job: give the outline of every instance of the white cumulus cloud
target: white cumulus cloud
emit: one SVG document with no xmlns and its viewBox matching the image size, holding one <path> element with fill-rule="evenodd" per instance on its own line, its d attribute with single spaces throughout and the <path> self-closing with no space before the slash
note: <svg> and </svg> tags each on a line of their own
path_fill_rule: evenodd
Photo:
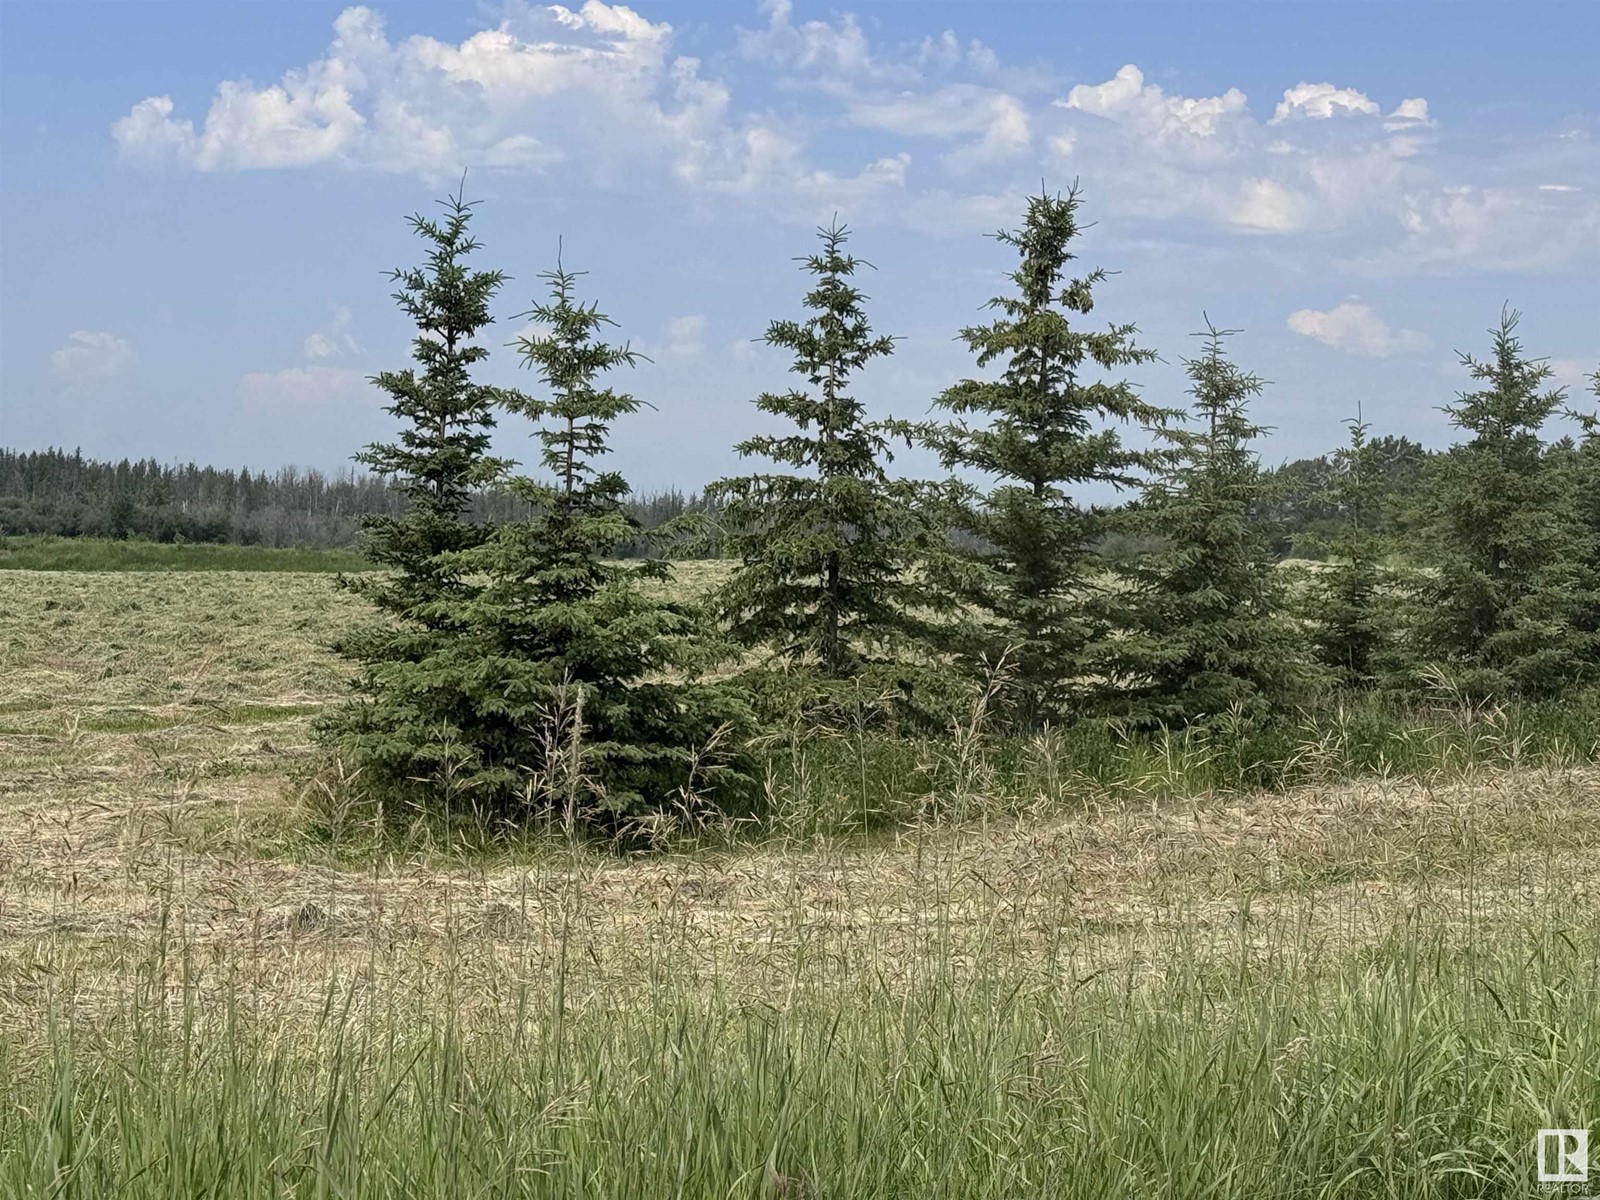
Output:
<svg viewBox="0 0 1600 1200">
<path fill-rule="evenodd" d="M 1347 300 L 1327 311 L 1304 309 L 1291 313 L 1287 321 L 1289 329 L 1331 347 L 1361 356 L 1384 358 L 1424 350 L 1431 343 L 1421 332 L 1406 329 L 1394 330 L 1367 305 Z"/>
<path fill-rule="evenodd" d="M 77 330 L 70 334 L 67 341 L 53 351 L 50 357 L 50 373 L 69 389 L 83 389 L 109 382 L 126 372 L 137 360 L 136 348 L 126 339 L 106 331 Z"/>
<path fill-rule="evenodd" d="M 1219 96 L 1196 98 L 1168 95 L 1157 85 L 1145 83 L 1142 70 L 1129 63 L 1119 69 L 1113 78 L 1101 84 L 1074 86 L 1058 106 L 1079 110 L 1157 135 L 1214 136 L 1224 121 L 1247 113 L 1247 97 L 1235 87 Z"/>
<path fill-rule="evenodd" d="M 1402 100 L 1390 114 L 1390 121 L 1386 127 L 1393 128 L 1416 122 L 1431 123 L 1428 102 L 1422 98 L 1408 98 Z"/>
<path fill-rule="evenodd" d="M 364 6 L 347 7 L 334 22 L 334 37 L 324 56 L 264 87 L 242 79 L 221 82 L 201 122 L 179 113 L 169 96 L 140 100 L 112 129 L 125 161 L 211 171 L 327 166 L 411 174 L 433 183 L 455 178 L 464 167 L 533 172 L 565 168 L 600 186 L 647 187 L 651 178 L 671 180 L 695 193 L 732 192 L 761 199 L 793 216 L 812 219 L 810 200 L 820 189 L 837 188 L 833 203 L 900 185 L 896 155 L 880 156 L 855 173 L 815 170 L 800 123 L 765 113 L 734 117 L 727 85 L 703 75 L 699 59 L 672 53 L 672 26 L 646 19 L 625 5 L 586 0 L 580 7 L 509 5 L 498 24 L 455 43 L 420 34 L 392 41 L 379 14 Z M 801 49 L 800 57 L 849 64 L 848 29 L 836 53 Z"/>
<path fill-rule="evenodd" d="M 145 98 L 112 128 L 119 150 L 130 161 L 176 161 L 200 170 L 305 167 L 325 163 L 413 173 L 451 172 L 470 165 L 532 167 L 578 152 L 584 144 L 621 138 L 636 148 L 642 130 L 673 140 L 686 152 L 706 117 L 714 116 L 725 98 L 718 88 L 701 88 L 696 61 L 667 55 L 670 25 L 650 23 L 627 7 L 590 0 L 580 8 L 512 9 L 499 25 L 453 44 L 420 34 L 391 43 L 380 15 L 362 5 L 345 9 L 334 22 L 334 38 L 325 56 L 265 87 L 237 79 L 220 83 L 201 126 L 178 115 L 167 96 Z"/>
<path fill-rule="evenodd" d="M 1272 123 L 1278 123 L 1294 118 L 1328 119 L 1336 116 L 1353 114 L 1376 115 L 1381 111 L 1378 105 L 1363 93 L 1352 89 L 1339 88 L 1329 83 L 1314 84 L 1302 82 L 1284 92 L 1282 100 L 1276 107 Z M 1421 104 L 1425 115 L 1426 109 L 1425 101 L 1404 101 L 1411 106 Z"/>
<path fill-rule="evenodd" d="M 874 39 L 873 24 L 840 9 L 824 19 L 797 19 L 791 0 L 760 0 L 758 28 L 736 30 L 734 52 L 710 60 L 735 80 L 758 73 L 762 101 L 740 107 L 734 87 L 687 53 L 672 26 L 606 0 L 552 6 L 505 0 L 495 24 L 457 40 L 424 35 L 391 38 L 377 12 L 359 5 L 340 12 L 325 54 L 268 82 L 222 81 L 205 112 L 183 114 L 165 94 L 138 100 L 112 130 L 124 159 L 204 171 L 323 168 L 406 173 L 438 185 L 454 183 L 463 167 L 547 175 L 563 190 L 597 187 L 656 197 L 669 189 L 697 208 L 720 205 L 810 224 L 838 212 L 860 227 L 882 222 L 944 233 L 985 231 L 1014 218 L 1018 199 L 1080 171 L 1095 205 L 1125 221 L 1160 224 L 1163 238 L 1193 239 L 1207 230 L 1314 236 L 1350 270 L 1378 274 L 1499 269 L 1585 271 L 1600 245 L 1600 160 L 1584 127 L 1512 143 L 1439 134 L 1426 99 L 1400 91 L 1380 99 L 1328 81 L 1288 86 L 1271 112 L 1254 113 L 1239 87 L 1191 97 L 1153 83 L 1134 63 L 1062 91 L 1048 67 L 1004 65 L 989 47 L 951 30 L 892 45 Z M 321 330 L 306 345 L 314 361 L 332 358 L 339 341 Z"/>
</svg>

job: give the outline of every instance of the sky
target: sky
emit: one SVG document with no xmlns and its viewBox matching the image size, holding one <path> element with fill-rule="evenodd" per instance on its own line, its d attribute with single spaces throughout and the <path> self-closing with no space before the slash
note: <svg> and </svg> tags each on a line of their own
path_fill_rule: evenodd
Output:
<svg viewBox="0 0 1600 1200">
<path fill-rule="evenodd" d="M 1270 382 L 1256 406 L 1269 463 L 1328 450 L 1358 410 L 1374 430 L 1447 445 L 1453 436 L 1441 408 L 1468 384 L 1457 353 L 1484 355 L 1504 304 L 1521 310 L 1524 345 L 1576 389 L 1600 361 L 1600 3 L 1536 3 L 1105 3 L 749 0 L 578 4 L 53 2 L 0 2 L 0 445 L 235 466 L 336 468 L 396 427 L 369 375 L 406 365 L 410 335 L 387 272 L 419 261 L 423 248 L 406 222 L 464 181 L 484 247 L 474 261 L 512 276 L 496 302 L 484 380 L 538 391 L 511 347 L 558 256 L 648 361 L 614 381 L 649 406 L 616 425 L 614 462 L 639 489 L 690 488 L 739 469 L 734 443 L 771 427 L 752 401 L 799 381 L 761 337 L 770 320 L 802 316 L 800 257 L 833 215 L 850 227 L 875 328 L 902 340 L 855 381 L 872 415 L 920 418 L 943 387 L 980 372 L 956 337 L 1004 287 L 1010 252 L 988 234 L 1018 224 L 1030 193 L 1082 188 L 1081 267 L 1107 269 L 1090 322 L 1131 322 L 1160 359 L 1128 375 L 1151 402 L 1182 404 L 1182 361 L 1207 320 L 1234 330 L 1234 358 Z M 532 462 L 527 428 L 504 420 L 496 449 Z"/>
</svg>

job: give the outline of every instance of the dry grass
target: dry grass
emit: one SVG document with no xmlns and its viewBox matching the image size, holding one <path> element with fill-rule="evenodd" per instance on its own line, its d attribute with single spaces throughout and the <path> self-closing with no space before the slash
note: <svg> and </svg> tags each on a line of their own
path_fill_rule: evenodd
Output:
<svg viewBox="0 0 1600 1200">
<path fill-rule="evenodd" d="M 661 987 L 709 982 L 747 1003 L 860 985 L 905 990 L 930 955 L 969 974 L 1000 958 L 1044 988 L 1127 963 L 1159 964 L 1180 948 L 1321 956 L 1361 947 L 1413 919 L 1448 933 L 1587 905 L 1600 884 L 1600 772 L 1584 767 L 1313 787 L 1282 795 L 1198 797 L 1135 808 L 1091 802 L 1069 815 L 997 819 L 984 825 L 907 827 L 891 837 L 624 860 L 561 845 L 502 859 L 361 853 L 310 839 L 294 768 L 309 757 L 308 714 L 341 692 L 341 666 L 324 647 L 354 609 L 323 575 L 82 575 L 12 572 L 0 579 L 0 980 L 0 1028 L 36 1032 L 42 999 L 67 997 L 86 1015 L 122 995 L 165 939 L 213 978 L 240 984 L 274 1013 L 314 1012 L 331 974 L 385 995 L 444 996 L 494 1006 L 511 980 L 538 986 L 560 967 L 573 1004 L 626 1005 Z"/>
<path fill-rule="evenodd" d="M 1099 791 L 1080 780 L 1033 806 L 993 802 L 979 740 L 949 749 L 956 791 L 880 836 L 779 839 L 628 859 L 548 838 L 500 850 L 396 847 L 340 808 L 340 790 L 311 791 L 309 714 L 341 694 L 344 668 L 325 647 L 358 612 L 326 575 L 0 573 L 0 1193 L 49 1196 L 593 1196 L 1298 1197 L 1510 1197 L 1530 1194 L 1532 1129 L 1587 1124 L 1600 1109 L 1600 771 L 1588 764 L 1493 771 L 1461 765 L 1424 777 L 1171 799 L 1172 787 Z M 801 761 L 786 786 L 801 794 L 815 781 Z"/>
</svg>

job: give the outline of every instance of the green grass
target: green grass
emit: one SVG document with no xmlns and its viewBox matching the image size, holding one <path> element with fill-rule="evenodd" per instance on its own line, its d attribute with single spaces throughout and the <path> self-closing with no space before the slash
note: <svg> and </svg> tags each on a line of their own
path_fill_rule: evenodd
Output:
<svg viewBox="0 0 1600 1200">
<path fill-rule="evenodd" d="M 306 548 L 272 548 L 216 544 L 168 544 L 142 541 L 30 536 L 0 539 L 0 568 L 49 571 L 184 571 L 313 572 L 359 571 L 372 569 L 370 563 L 356 551 Z"/>
<path fill-rule="evenodd" d="M 1368 696 L 1327 703 L 1278 726 L 1240 730 L 1215 728 L 1166 733 L 1125 732 L 1091 724 L 1025 738 L 991 736 L 973 723 L 942 737 L 893 737 L 876 731 L 795 729 L 770 743 L 765 760 L 767 779 L 755 825 L 785 837 L 890 832 L 922 819 L 963 821 L 1020 814 L 1049 815 L 1093 805 L 1147 805 L 1183 797 L 1458 774 L 1476 769 L 1579 764 L 1600 760 L 1600 691 L 1590 689 L 1553 702 L 1468 706 L 1442 696 L 1408 703 Z"/>
<path fill-rule="evenodd" d="M 732 977 L 694 992 L 666 984 L 637 1006 L 566 1009 L 559 964 L 504 969 L 487 1018 L 458 1010 L 448 978 L 424 1010 L 404 991 L 378 996 L 330 975 L 319 1011 L 300 1028 L 265 1019 L 249 987 L 189 962 L 165 996 L 146 987 L 95 1021 L 51 1008 L 36 1043 L 0 1052 L 0 1191 L 20 1197 L 846 1197 L 1258 1199 L 1264 1197 L 1492 1200 L 1563 1194 L 1533 1183 L 1533 1130 L 1593 1122 L 1600 1109 L 1600 928 L 1549 922 L 1474 936 L 1402 926 L 1362 953 L 1322 954 L 1289 924 L 1264 921 L 1260 947 L 1248 912 L 1239 917 L 1233 955 L 1191 943 L 1153 966 L 1084 974 L 1066 960 L 1054 981 L 993 956 L 987 975 L 963 979 L 954 958 L 931 955 L 903 988 L 862 976 L 802 1002 L 746 1003 Z"/>
</svg>

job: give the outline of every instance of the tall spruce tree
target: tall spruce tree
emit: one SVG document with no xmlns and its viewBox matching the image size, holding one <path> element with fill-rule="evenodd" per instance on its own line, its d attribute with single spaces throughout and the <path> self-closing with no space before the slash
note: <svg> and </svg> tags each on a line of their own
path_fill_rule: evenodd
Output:
<svg viewBox="0 0 1600 1200">
<path fill-rule="evenodd" d="M 546 478 L 515 477 L 507 484 L 533 513 L 526 521 L 504 523 L 465 559 L 484 581 L 468 616 L 481 653 L 478 698 L 484 722 L 476 734 L 473 784 L 501 808 L 563 809 L 605 825 L 627 816 L 683 805 L 692 794 L 703 799 L 743 781 L 736 744 L 711 753 L 739 715 L 720 691 L 685 679 L 698 662 L 698 611 L 661 595 L 669 567 L 653 559 L 626 565 L 612 561 L 620 548 L 639 539 L 641 527 L 624 506 L 631 490 L 619 472 L 603 469 L 612 423 L 641 407 L 634 397 L 602 384 L 606 373 L 634 365 L 640 356 L 626 344 L 610 345 L 599 337 L 611 319 L 575 294 L 578 275 L 559 266 L 541 276 L 550 286 L 549 298 L 527 313 L 544 331 L 518 340 L 524 364 L 537 372 L 543 394 L 504 393 L 503 407 L 534 422 Z"/>
<path fill-rule="evenodd" d="M 1225 338 L 1234 333 L 1208 326 L 1204 352 L 1185 362 L 1192 402 L 1187 424 L 1165 423 L 1157 431 L 1166 448 L 1157 456 L 1160 467 L 1131 516 L 1135 528 L 1160 546 L 1118 565 L 1123 588 L 1113 599 L 1117 628 L 1103 646 L 1106 711 L 1137 725 L 1179 727 L 1236 716 L 1259 723 L 1299 689 L 1306 677 L 1300 651 L 1284 611 L 1284 593 L 1262 528 L 1251 516 L 1266 490 L 1253 443 L 1265 431 L 1248 417 L 1248 402 L 1262 390 L 1262 380 L 1238 367 L 1224 355 Z"/>
<path fill-rule="evenodd" d="M 725 549 L 739 564 L 716 598 L 736 640 L 747 646 L 769 646 L 793 660 L 814 662 L 827 679 L 845 679 L 927 641 L 930 634 L 926 613 L 940 602 L 914 567 L 931 542 L 930 526 L 917 507 L 917 484 L 889 476 L 891 422 L 869 421 L 864 404 L 851 393 L 856 376 L 873 360 L 893 353 L 894 338 L 873 333 L 854 274 L 864 263 L 845 251 L 849 230 L 836 222 L 820 230 L 821 251 L 799 260 L 814 282 L 803 299 L 810 316 L 772 321 L 763 340 L 793 354 L 792 368 L 810 387 L 758 396 L 757 408 L 794 424 L 795 432 L 753 437 L 736 446 L 741 458 L 762 457 L 793 470 L 722 479 L 707 487 L 708 502 L 720 507 Z"/>
<path fill-rule="evenodd" d="M 390 272 L 399 289 L 393 299 L 417 327 L 412 356 L 421 368 L 381 373 L 371 381 L 392 397 L 385 409 L 404 423 L 395 442 L 371 444 L 355 458 L 378 474 L 393 479 L 410 506 L 398 517 L 374 516 L 362 521 L 365 554 L 377 564 L 394 569 L 391 576 L 360 581 L 358 589 L 384 610 L 448 626 L 453 618 L 449 609 L 426 613 L 429 602 L 459 592 L 464 585 L 448 554 L 477 543 L 484 530 L 464 519 L 471 495 L 496 480 L 507 464 L 488 454 L 498 388 L 472 382 L 471 372 L 490 352 L 475 340 L 493 320 L 487 307 L 507 279 L 502 271 L 472 271 L 465 260 L 482 246 L 469 235 L 473 207 L 459 193 L 443 202 L 444 220 L 410 217 L 411 228 L 431 245 L 425 265 Z"/>
<path fill-rule="evenodd" d="M 1135 327 L 1126 323 L 1092 331 L 1076 327 L 1074 318 L 1092 312 L 1094 290 L 1107 276 L 1100 268 L 1073 279 L 1066 274 L 1081 227 L 1077 187 L 1063 196 L 1044 193 L 1030 199 L 1022 228 L 994 235 L 1017 253 L 1018 265 L 1008 274 L 1016 291 L 988 302 L 1000 315 L 989 324 L 967 327 L 960 335 L 981 368 L 1000 364 L 999 379 L 962 379 L 934 401 L 953 419 L 920 427 L 919 435 L 949 469 L 994 480 L 986 495 L 964 482 L 950 485 L 949 522 L 975 548 L 947 582 L 954 593 L 987 615 L 963 649 L 970 664 L 996 664 L 1004 657 L 1012 673 L 1004 698 L 1013 722 L 1025 728 L 1069 722 L 1088 696 L 1088 648 L 1103 636 L 1102 605 L 1096 603 L 1096 542 L 1106 528 L 1106 510 L 1081 499 L 1081 489 L 1103 485 L 1132 486 L 1146 457 L 1122 444 L 1115 422 L 1158 423 L 1163 411 L 1142 401 L 1128 382 L 1090 378 L 1093 370 L 1112 371 L 1149 361 L 1155 354 L 1134 345 Z"/>
<path fill-rule="evenodd" d="M 1422 651 L 1447 669 L 1465 693 L 1475 696 L 1549 695 L 1592 674 L 1594 648 L 1577 617 L 1585 601 L 1581 541 L 1559 473 L 1551 467 L 1540 432 L 1563 403 L 1564 390 L 1547 386 L 1553 372 L 1545 361 L 1527 358 L 1516 332 L 1519 314 L 1507 308 L 1492 333 L 1492 356 L 1483 362 L 1463 353 L 1460 361 L 1479 387 L 1444 408 L 1454 425 L 1471 436 L 1435 461 L 1427 511 L 1428 544 L 1433 551 L 1438 573 L 1420 587 L 1418 633 Z"/>
<path fill-rule="evenodd" d="M 481 245 L 470 234 L 473 207 L 458 194 L 444 201 L 442 220 L 413 215 L 409 223 L 429 248 L 424 265 L 394 270 L 395 300 L 418 328 L 411 348 L 416 367 L 380 373 L 372 381 L 392 398 L 387 410 L 403 422 L 396 441 L 370 445 L 357 459 L 392 479 L 409 503 L 403 515 L 363 518 L 363 548 L 370 559 L 389 570 L 346 578 L 343 585 L 375 606 L 381 618 L 342 639 L 337 649 L 358 664 L 355 701 L 333 711 L 317 724 L 318 736 L 358 768 L 363 785 L 379 793 L 434 793 L 461 754 L 458 743 L 474 726 L 475 657 L 465 644 L 469 609 L 480 587 L 465 573 L 460 554 L 481 542 L 486 532 L 464 518 L 471 495 L 500 476 L 505 464 L 487 453 L 500 389 L 473 382 L 472 371 L 489 353 L 476 339 L 492 321 L 488 305 L 504 282 L 503 272 L 470 270 L 467 260 Z"/>
<path fill-rule="evenodd" d="M 1550 452 L 1548 465 L 1556 474 L 1564 511 L 1569 512 L 1574 525 L 1572 535 L 1578 570 L 1575 582 L 1577 601 L 1574 622 L 1578 628 L 1580 648 L 1587 648 L 1591 661 L 1587 678 L 1600 678 L 1600 412 L 1570 407 L 1565 414 L 1579 425 L 1578 438 L 1564 438 Z M 1589 377 L 1590 390 L 1600 398 L 1600 369 Z"/>
<path fill-rule="evenodd" d="M 1381 500 L 1372 443 L 1367 438 L 1369 426 L 1359 418 L 1349 422 L 1350 444 L 1333 454 L 1334 481 L 1323 497 L 1343 524 L 1332 543 L 1334 560 L 1312 578 L 1308 586 L 1307 605 L 1316 660 L 1335 672 L 1342 686 L 1364 689 L 1375 685 L 1390 656 L 1396 624 L 1385 614 L 1384 594 L 1391 585 L 1382 564 L 1381 541 L 1376 531 Z"/>
</svg>

